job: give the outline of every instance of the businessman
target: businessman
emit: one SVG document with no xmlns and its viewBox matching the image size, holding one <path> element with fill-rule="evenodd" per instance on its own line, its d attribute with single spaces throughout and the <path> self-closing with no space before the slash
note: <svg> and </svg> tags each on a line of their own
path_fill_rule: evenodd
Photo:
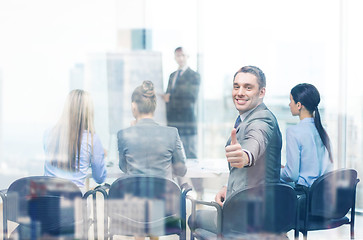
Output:
<svg viewBox="0 0 363 240">
<path fill-rule="evenodd" d="M 177 127 L 181 140 L 183 144 L 187 159 L 197 159 L 197 119 L 196 110 L 200 81 L 200 75 L 189 67 L 187 63 L 189 56 L 186 50 L 182 47 L 177 47 L 174 51 L 174 56 L 175 60 L 178 65 L 178 69 L 170 74 L 168 85 L 164 98 L 166 105 L 167 122 L 168 126 Z M 193 186 L 193 188 L 197 193 L 200 199 L 204 191 L 203 190 L 202 179 L 196 178 L 191 179 Z M 180 183 L 185 181 L 185 179 L 178 178 Z"/>
<path fill-rule="evenodd" d="M 266 91 L 266 81 L 264 73 L 258 67 L 252 66 L 244 66 L 234 74 L 233 83 L 232 98 L 235 106 L 239 114 L 229 139 L 225 148 L 225 152 L 230 171 L 228 185 L 223 187 L 216 195 L 215 201 L 222 206 L 226 199 L 233 193 L 239 190 L 262 183 L 275 183 L 279 182 L 281 162 L 281 153 L 282 141 L 278 123 L 274 115 L 266 106 L 263 101 Z M 212 211 L 201 211 L 196 213 L 196 227 L 200 227 L 216 233 L 216 212 Z"/>
<path fill-rule="evenodd" d="M 167 108 L 167 122 L 169 126 L 177 127 L 180 136 L 183 143 L 187 158 L 197 158 L 197 140 L 196 142 L 197 130 L 196 103 L 197 103 L 200 81 L 200 74 L 194 71 L 186 64 L 189 56 L 183 47 L 177 47 L 174 52 L 175 61 L 177 62 L 178 66 L 177 70 L 170 74 L 168 85 L 164 98 Z"/>
</svg>

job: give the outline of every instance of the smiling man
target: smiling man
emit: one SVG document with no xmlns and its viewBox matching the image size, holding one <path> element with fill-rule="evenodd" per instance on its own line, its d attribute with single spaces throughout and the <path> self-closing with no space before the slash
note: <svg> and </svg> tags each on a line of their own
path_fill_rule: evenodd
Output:
<svg viewBox="0 0 363 240">
<path fill-rule="evenodd" d="M 262 183 L 278 183 L 280 180 L 281 156 L 282 139 L 277 120 L 273 114 L 266 106 L 263 102 L 266 90 L 266 81 L 264 73 L 258 68 L 254 66 L 245 66 L 238 70 L 234 76 L 233 83 L 232 98 L 235 106 L 239 113 L 234 127 L 225 149 L 227 161 L 229 165 L 230 173 L 228 181 L 228 186 L 224 186 L 216 195 L 215 200 L 221 206 L 234 192 Z M 189 217 L 189 226 L 193 229 L 200 228 L 215 233 L 217 232 L 217 212 L 212 210 L 197 210 L 195 218 Z"/>
<path fill-rule="evenodd" d="M 281 152 L 282 142 L 280 130 L 276 118 L 263 102 L 266 91 L 266 81 L 264 73 L 258 67 L 252 66 L 245 66 L 238 70 L 234 76 L 233 85 L 232 96 L 234 104 L 239 113 L 234 128 L 231 133 L 231 136 L 227 143 L 225 150 L 230 172 L 228 186 L 223 187 L 215 197 L 215 201 L 221 205 L 223 205 L 224 200 L 234 192 L 260 183 L 264 183 L 279 182 L 281 162 Z"/>
</svg>

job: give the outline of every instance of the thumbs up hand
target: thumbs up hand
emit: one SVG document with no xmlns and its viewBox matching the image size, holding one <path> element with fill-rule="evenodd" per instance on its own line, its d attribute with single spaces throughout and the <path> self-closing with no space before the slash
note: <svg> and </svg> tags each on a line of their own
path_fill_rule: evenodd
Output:
<svg viewBox="0 0 363 240">
<path fill-rule="evenodd" d="M 236 129 L 233 129 L 231 133 L 231 141 L 230 145 L 234 145 L 238 144 L 236 133 Z"/>
<path fill-rule="evenodd" d="M 246 152 L 242 150 L 242 146 L 238 143 L 236 135 L 236 129 L 233 129 L 231 133 L 231 143 L 225 149 L 227 160 L 230 164 L 231 167 L 242 168 L 247 165 L 249 164 L 249 158 Z"/>
</svg>

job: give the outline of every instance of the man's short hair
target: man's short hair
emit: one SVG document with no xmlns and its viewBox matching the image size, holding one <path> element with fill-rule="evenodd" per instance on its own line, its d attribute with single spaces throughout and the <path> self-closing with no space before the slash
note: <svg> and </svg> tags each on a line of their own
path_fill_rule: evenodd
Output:
<svg viewBox="0 0 363 240">
<path fill-rule="evenodd" d="M 257 78 L 259 86 L 260 89 L 264 87 L 266 87 L 266 80 L 265 75 L 262 70 L 255 66 L 244 66 L 236 72 L 233 78 L 233 80 L 234 80 L 237 74 L 240 73 L 249 73 L 253 74 Z"/>
<path fill-rule="evenodd" d="M 181 47 L 177 47 L 174 51 L 174 53 L 178 51 L 184 51 L 183 47 L 179 46 Z"/>
<path fill-rule="evenodd" d="M 176 52 L 182 52 L 185 54 L 183 55 L 189 56 L 189 51 L 185 48 L 181 46 L 177 47 L 174 51 L 174 55 Z"/>
</svg>

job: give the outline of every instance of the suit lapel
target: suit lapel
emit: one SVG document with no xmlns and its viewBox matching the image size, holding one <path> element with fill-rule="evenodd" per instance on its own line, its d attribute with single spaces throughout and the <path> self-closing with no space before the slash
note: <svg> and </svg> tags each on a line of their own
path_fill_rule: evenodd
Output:
<svg viewBox="0 0 363 240">
<path fill-rule="evenodd" d="M 173 81 L 175 77 L 175 74 L 177 74 L 177 71 L 176 71 L 174 72 L 170 75 L 170 76 L 168 84 L 167 93 L 170 93 L 172 91 L 172 87 Z"/>
<path fill-rule="evenodd" d="M 180 74 L 178 81 L 177 80 L 176 85 L 179 85 L 185 83 L 185 79 L 189 79 L 188 76 L 190 73 L 189 66 L 182 74 L 181 76 Z"/>
<path fill-rule="evenodd" d="M 264 103 L 259 104 L 254 110 L 249 113 L 246 117 L 238 126 L 236 130 L 236 136 L 238 141 L 240 135 L 244 133 L 244 129 L 245 129 L 248 122 L 249 122 L 249 118 L 256 112 L 261 110 L 266 109 L 266 107 Z M 227 142 L 226 146 L 230 145 L 231 141 L 231 137 L 230 136 Z M 230 166 L 230 163 L 228 163 L 229 169 L 230 171 L 233 167 Z"/>
<path fill-rule="evenodd" d="M 266 105 L 263 103 L 261 103 L 261 104 L 256 107 L 256 108 L 247 115 L 243 122 L 248 122 L 250 117 L 256 112 L 260 111 L 261 110 L 266 109 Z"/>
</svg>

